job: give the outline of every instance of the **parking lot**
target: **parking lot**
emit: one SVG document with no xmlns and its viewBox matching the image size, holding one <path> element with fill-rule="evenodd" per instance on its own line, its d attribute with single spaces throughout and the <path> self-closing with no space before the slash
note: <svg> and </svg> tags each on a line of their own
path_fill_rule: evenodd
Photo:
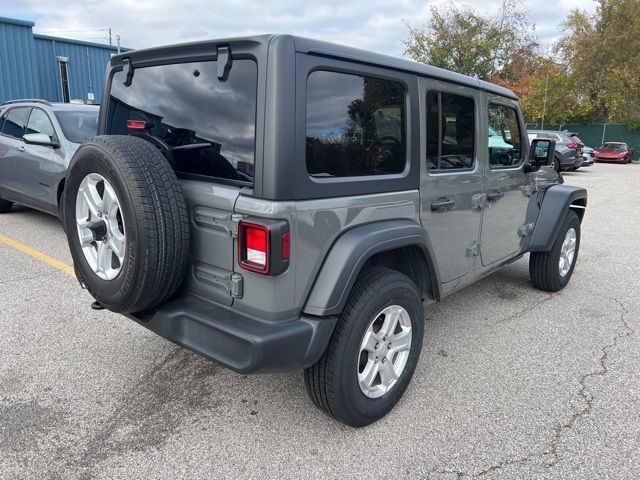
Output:
<svg viewBox="0 0 640 480">
<path fill-rule="evenodd" d="M 475 477 L 492 478 L 636 478 L 640 469 L 640 346 L 640 257 L 638 250 L 640 207 L 640 165 L 599 165 L 565 174 L 565 182 L 589 188 L 589 205 L 583 225 L 581 252 L 571 284 L 557 295 L 540 292 L 530 287 L 527 257 L 427 309 L 423 354 L 409 390 L 392 413 L 371 427 L 355 430 L 334 422 L 313 407 L 304 390 L 301 373 L 242 377 L 163 340 L 118 314 L 90 310 L 91 299 L 70 274 L 51 265 L 51 258 L 69 266 L 71 260 L 61 226 L 55 218 L 19 206 L 0 218 L 0 382 L 0 478 L 125 478 L 263 478 L 394 477 L 447 479 Z M 38 251 L 25 252 L 22 244 Z"/>
</svg>

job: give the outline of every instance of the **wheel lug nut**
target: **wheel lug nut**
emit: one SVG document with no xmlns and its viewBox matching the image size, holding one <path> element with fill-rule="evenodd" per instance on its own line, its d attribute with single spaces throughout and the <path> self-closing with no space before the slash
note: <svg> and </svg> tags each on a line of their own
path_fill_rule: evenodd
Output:
<svg viewBox="0 0 640 480">
<path fill-rule="evenodd" d="M 382 363 L 386 363 L 386 358 L 385 356 L 382 360 Z"/>
<path fill-rule="evenodd" d="M 376 343 L 374 348 L 377 349 L 379 348 L 379 343 Z"/>
</svg>

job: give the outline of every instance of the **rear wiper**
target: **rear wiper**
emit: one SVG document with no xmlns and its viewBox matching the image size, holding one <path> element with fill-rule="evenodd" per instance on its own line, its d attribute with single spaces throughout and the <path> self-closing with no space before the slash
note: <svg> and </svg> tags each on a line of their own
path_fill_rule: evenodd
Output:
<svg viewBox="0 0 640 480">
<path fill-rule="evenodd" d="M 125 81 L 124 79 L 123 84 L 126 88 L 127 87 L 131 86 L 134 73 L 134 71 L 133 67 L 129 58 L 125 58 L 124 60 L 123 58 L 123 72 L 125 75 Z"/>
<path fill-rule="evenodd" d="M 220 81 L 226 81 L 232 66 L 232 59 L 231 50 L 229 46 L 219 47 L 217 53 L 217 76 Z"/>
</svg>

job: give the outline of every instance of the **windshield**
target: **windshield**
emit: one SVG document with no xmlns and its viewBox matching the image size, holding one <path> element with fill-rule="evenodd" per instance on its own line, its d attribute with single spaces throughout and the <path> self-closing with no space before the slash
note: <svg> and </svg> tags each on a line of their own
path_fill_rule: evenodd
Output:
<svg viewBox="0 0 640 480">
<path fill-rule="evenodd" d="M 617 143 L 605 143 L 602 148 L 602 149 L 607 150 L 626 150 L 626 146 L 625 144 Z"/>
<path fill-rule="evenodd" d="M 95 108 L 95 111 L 60 111 L 54 112 L 56 117 L 62 128 L 64 135 L 70 142 L 77 143 L 81 143 L 97 134 L 98 112 L 98 108 Z"/>
</svg>

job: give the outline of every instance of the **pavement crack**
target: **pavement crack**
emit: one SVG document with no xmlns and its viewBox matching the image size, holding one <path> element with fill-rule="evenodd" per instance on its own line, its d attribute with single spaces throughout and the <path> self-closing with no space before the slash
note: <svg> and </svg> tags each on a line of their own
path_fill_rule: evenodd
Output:
<svg viewBox="0 0 640 480">
<path fill-rule="evenodd" d="M 617 333 L 611 342 L 603 346 L 601 350 L 601 355 L 599 359 L 599 366 L 597 370 L 589 372 L 581 376 L 579 382 L 578 396 L 584 400 L 584 407 L 578 411 L 574 412 L 567 422 L 560 425 L 555 429 L 554 436 L 549 450 L 544 453 L 548 455 L 552 458 L 546 465 L 549 469 L 560 461 L 559 446 L 563 434 L 572 429 L 579 420 L 589 414 L 592 410 L 595 396 L 589 393 L 587 383 L 592 378 L 605 376 L 609 371 L 607 364 L 610 349 L 616 347 L 619 341 L 634 334 L 635 330 L 630 325 L 625 317 L 628 312 L 627 306 L 617 298 L 609 298 L 620 306 L 620 315 L 619 320 L 623 327 L 623 331 Z"/>
<path fill-rule="evenodd" d="M 619 321 L 623 327 L 621 331 L 617 332 L 612 341 L 602 347 L 597 369 L 586 373 L 580 377 L 579 382 L 578 396 L 584 400 L 584 407 L 578 411 L 574 412 L 567 421 L 557 426 L 554 430 L 552 439 L 548 448 L 541 453 L 528 455 L 521 458 L 503 460 L 476 473 L 469 473 L 454 469 L 433 469 L 429 474 L 455 474 L 458 480 L 466 478 L 480 478 L 512 465 L 521 465 L 543 459 L 542 465 L 547 468 L 551 468 L 561 461 L 559 447 L 563 434 L 572 429 L 579 420 L 589 414 L 592 410 L 595 396 L 589 393 L 587 383 L 592 378 L 605 376 L 609 371 L 607 364 L 610 350 L 616 346 L 623 339 L 636 333 L 627 320 L 628 309 L 624 303 L 616 298 L 607 297 L 620 307 Z M 496 323 L 502 323 L 526 311 L 525 308 Z M 537 306 L 551 299 L 552 294 L 532 306 Z M 549 461 L 544 461 L 545 457 L 550 457 Z"/>
<path fill-rule="evenodd" d="M 507 316 L 493 323 L 493 326 L 504 324 L 510 322 L 510 321 L 535 308 L 539 307 L 543 304 L 553 299 L 553 293 L 548 293 L 544 298 L 526 306 Z"/>
</svg>

